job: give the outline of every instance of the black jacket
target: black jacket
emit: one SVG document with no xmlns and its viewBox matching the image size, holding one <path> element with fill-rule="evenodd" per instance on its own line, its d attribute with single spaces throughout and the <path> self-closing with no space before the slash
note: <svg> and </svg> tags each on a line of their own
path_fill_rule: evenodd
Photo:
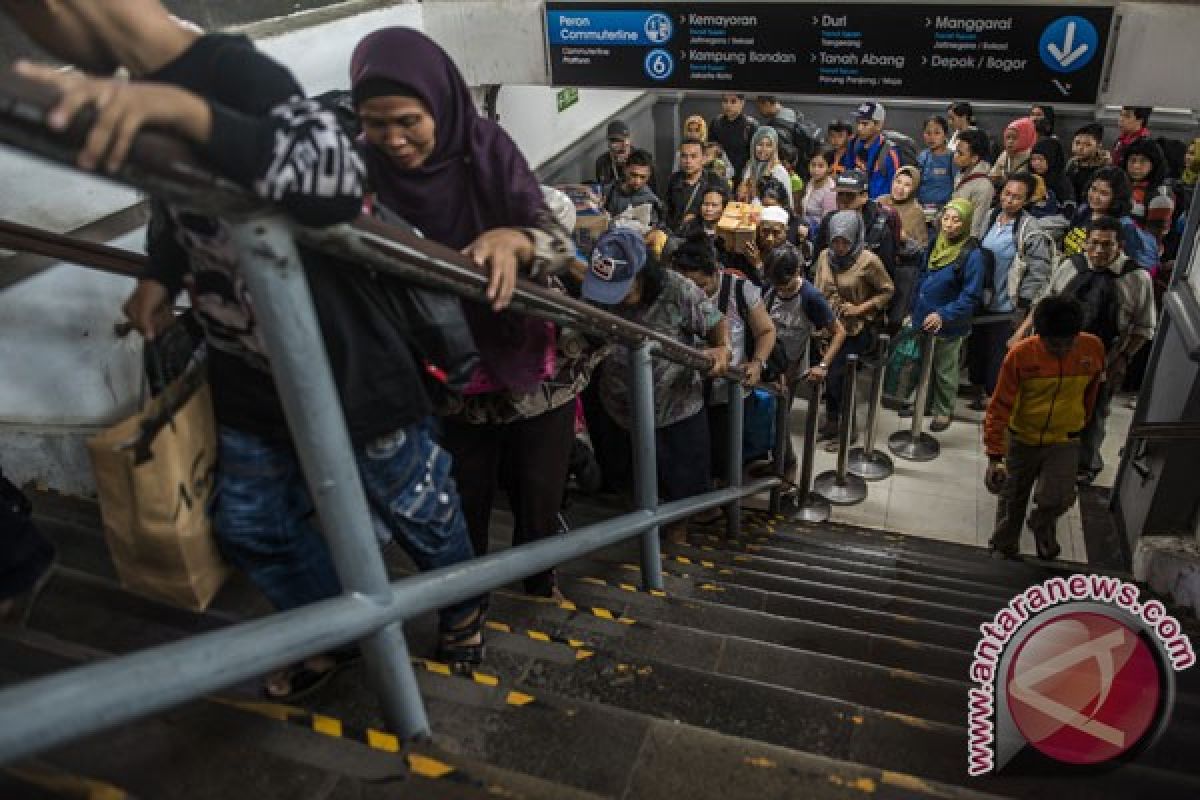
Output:
<svg viewBox="0 0 1200 800">
<path fill-rule="evenodd" d="M 731 175 L 741 176 L 750 157 L 750 142 L 759 125 L 754 119 L 744 114 L 739 115 L 734 121 L 728 121 L 722 113 L 709 123 L 708 131 L 709 139 L 720 144 L 732 169 Z"/>
<path fill-rule="evenodd" d="M 315 102 L 303 99 L 300 87 L 288 71 L 257 51 L 244 37 L 209 35 L 198 40 L 187 52 L 149 79 L 181 86 L 206 98 L 213 110 L 212 136 L 201 154 L 222 174 L 281 207 L 306 225 L 329 225 L 357 218 L 362 206 L 363 167 L 332 113 Z M 270 438 L 287 439 L 289 430 L 258 334 L 252 304 L 237 268 L 239 254 L 230 241 L 228 225 L 222 219 L 206 218 L 154 203 L 147 245 L 152 277 L 177 294 L 190 273 L 193 304 L 209 344 L 209 376 L 218 423 Z M 300 250 L 325 345 L 352 440 L 358 445 L 416 422 L 432 413 L 414 358 L 392 316 L 384 311 L 375 280 L 365 269 L 301 246 Z M 322 168 L 322 180 L 313 179 L 312 170 Z"/>
<path fill-rule="evenodd" d="M 665 195 L 666 214 L 665 219 L 666 228 L 670 231 L 678 233 L 682 230 L 684 217 L 691 213 L 698 217 L 704 193 L 710 188 L 718 188 L 727 193 L 730 191 L 729 183 L 708 169 L 701 171 L 697 184 L 689 185 L 685 183 L 684 174 L 680 171 L 674 172 L 668 180 Z"/>
</svg>

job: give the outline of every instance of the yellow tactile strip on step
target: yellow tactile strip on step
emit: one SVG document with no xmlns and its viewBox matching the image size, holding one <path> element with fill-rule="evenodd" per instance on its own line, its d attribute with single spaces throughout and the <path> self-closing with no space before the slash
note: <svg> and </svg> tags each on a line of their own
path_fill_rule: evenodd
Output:
<svg viewBox="0 0 1200 800">
<path fill-rule="evenodd" d="M 588 643 L 578 639 L 563 637 L 531 629 L 522 629 L 501 621 L 489 620 L 485 626 L 490 630 L 516 635 L 522 635 L 534 641 L 564 645 L 574 650 L 576 660 L 584 660 L 594 655 L 594 649 L 589 649 Z"/>
<path fill-rule="evenodd" d="M 57 768 L 38 762 L 30 762 L 0 767 L 0 771 L 24 783 L 45 791 L 55 796 L 85 798 L 89 800 L 134 800 L 134 797 L 124 790 L 107 782 L 65 772 Z"/>
<path fill-rule="evenodd" d="M 427 659 L 413 658 L 413 664 L 423 668 L 429 673 L 449 678 L 468 679 L 479 685 L 491 688 L 501 689 L 499 677 L 494 675 L 476 670 L 471 670 L 467 672 L 457 672 L 447 664 Z M 510 706 L 523 707 L 536 703 L 536 698 L 525 693 L 514 690 L 503 690 L 505 703 Z"/>
<path fill-rule="evenodd" d="M 448 780 L 458 783 L 482 786 L 482 782 L 472 778 L 457 768 L 434 757 L 414 752 L 402 753 L 402 742 L 396 735 L 372 728 L 360 728 L 349 725 L 338 719 L 289 705 L 266 702 L 240 700 L 236 698 L 215 696 L 208 700 L 243 711 L 301 727 L 331 738 L 347 739 L 383 752 L 401 755 L 411 773 L 423 778 L 438 780 Z"/>
</svg>

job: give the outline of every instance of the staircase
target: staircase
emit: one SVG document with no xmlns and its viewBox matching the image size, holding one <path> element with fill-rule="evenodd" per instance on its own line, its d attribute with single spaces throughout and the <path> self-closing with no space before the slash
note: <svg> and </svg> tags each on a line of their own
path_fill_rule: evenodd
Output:
<svg viewBox="0 0 1200 800">
<path fill-rule="evenodd" d="M 1200 736 L 1200 681 L 1182 672 L 1175 715 L 1165 737 L 1134 764 L 1097 774 L 1046 767 L 979 779 L 966 777 L 968 667 L 980 625 L 1015 593 L 1050 574 L 1042 565 L 994 561 L 978 549 L 852 527 L 794 525 L 761 513 L 747 513 L 741 538 L 730 543 L 699 529 L 685 546 L 665 546 L 666 593 L 639 590 L 636 540 L 561 567 L 562 586 L 571 603 L 560 605 L 501 590 L 492 599 L 488 663 L 472 675 L 454 675 L 438 663 L 419 660 L 418 674 L 435 734 L 431 743 L 409 745 L 385 732 L 361 667 L 347 670 L 296 707 L 264 703 L 250 684 L 44 753 L 34 761 L 0 769 L 0 797 L 252 798 L 266 800 L 374 800 L 378 798 L 755 798 L 1123 798 L 1200 796 L 1200 770 L 1193 753 Z M 47 496 L 38 498 L 38 524 L 60 547 L 60 567 L 25 629 L 0 632 L 0 685 L 227 625 L 268 610 L 253 589 L 235 579 L 206 615 L 179 611 L 127 594 L 118 587 L 106 555 L 96 509 L 88 503 Z M 432 653 L 435 632 L 432 618 L 408 624 L 412 653 Z M 612 515 L 611 509 L 583 505 L 570 512 L 575 525 Z"/>
</svg>

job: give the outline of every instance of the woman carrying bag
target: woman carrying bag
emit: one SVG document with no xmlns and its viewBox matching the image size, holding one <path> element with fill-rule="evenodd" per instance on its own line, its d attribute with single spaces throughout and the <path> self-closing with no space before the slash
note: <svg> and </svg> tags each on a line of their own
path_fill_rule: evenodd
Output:
<svg viewBox="0 0 1200 800">
<path fill-rule="evenodd" d="M 949 427 L 957 393 L 961 348 L 971 326 L 971 320 L 982 300 L 986 262 L 982 248 L 970 234 L 973 206 L 967 199 L 957 198 L 950 201 L 942 212 L 940 232 L 926 254 L 925 263 L 914 291 L 910 317 L 906 321 L 906 328 L 915 328 L 934 336 L 933 373 L 931 378 L 930 407 L 933 418 L 929 429 L 937 433 Z M 914 410 L 911 406 L 900 412 L 900 417 L 910 416 Z"/>
</svg>

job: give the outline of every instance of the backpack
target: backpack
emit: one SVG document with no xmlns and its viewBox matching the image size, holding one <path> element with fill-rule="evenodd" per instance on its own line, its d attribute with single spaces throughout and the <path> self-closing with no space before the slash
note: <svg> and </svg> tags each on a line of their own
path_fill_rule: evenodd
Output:
<svg viewBox="0 0 1200 800">
<path fill-rule="evenodd" d="M 1084 309 L 1082 330 L 1098 337 L 1107 350 L 1111 350 L 1116 341 L 1120 338 L 1119 315 L 1120 310 L 1116 282 L 1120 278 L 1142 268 L 1131 260 L 1127 260 L 1119 275 L 1115 274 L 1110 270 L 1097 271 L 1090 269 L 1085 254 L 1077 254 L 1070 259 L 1077 273 L 1063 290 L 1062 294 L 1076 299 Z"/>
<path fill-rule="evenodd" d="M 748 279 L 727 273 L 722 275 L 718 298 L 718 310 L 723 314 L 727 314 L 731 295 L 735 296 L 739 315 L 746 327 L 746 335 L 744 339 L 744 357 L 748 361 L 754 358 L 755 342 L 749 323 L 751 311 L 745 297 L 745 285 Z M 786 353 L 781 342 L 777 339 L 762 371 L 761 378 L 764 382 L 774 381 L 786 372 L 788 365 Z"/>
<path fill-rule="evenodd" d="M 1045 238 L 1050 246 L 1050 265 L 1058 264 L 1058 247 L 1052 236 L 1038 225 L 1037 229 L 1027 236 L 1028 226 L 1032 218 L 1027 212 L 1023 212 L 1019 218 L 1014 231 L 1014 236 L 1016 243 L 1016 253 L 1008 271 L 1007 288 L 1010 299 L 1015 306 L 1020 304 L 1020 285 L 1028 271 L 1025 254 L 1026 248 L 1026 240 L 1029 236 Z M 985 258 L 990 257 L 992 263 L 985 277 L 985 305 L 990 302 L 995 290 L 994 257 L 990 250 L 985 249 L 986 254 Z M 990 212 L 985 230 L 990 230 L 1001 212 L 997 209 Z"/>
<path fill-rule="evenodd" d="M 919 151 L 914 140 L 906 134 L 892 130 L 884 130 L 883 134 L 888 143 L 895 149 L 900 162 L 900 166 L 917 166 Z M 882 147 L 876 169 L 882 168 L 882 160 L 887 149 Z"/>
</svg>

